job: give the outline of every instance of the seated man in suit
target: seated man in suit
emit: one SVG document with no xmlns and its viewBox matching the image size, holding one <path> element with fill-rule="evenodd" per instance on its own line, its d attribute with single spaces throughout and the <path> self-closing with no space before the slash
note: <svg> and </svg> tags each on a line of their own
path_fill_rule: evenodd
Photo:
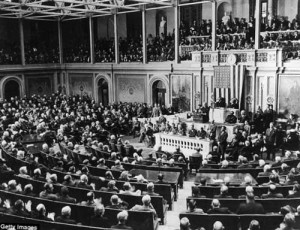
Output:
<svg viewBox="0 0 300 230">
<path fill-rule="evenodd" d="M 226 117 L 225 122 L 225 123 L 234 124 L 237 122 L 237 117 L 235 116 L 233 111 Z"/>
<path fill-rule="evenodd" d="M 218 221 L 216 221 L 213 225 L 213 230 L 224 230 L 225 228 L 222 222 Z"/>
<path fill-rule="evenodd" d="M 272 167 L 280 167 L 282 164 L 282 158 L 280 156 L 276 156 L 275 159 L 275 161 L 272 165 Z"/>
<path fill-rule="evenodd" d="M 197 137 L 201 139 L 205 139 L 207 136 L 207 132 L 203 129 L 205 128 L 201 127 L 200 131 L 197 132 Z"/>
<path fill-rule="evenodd" d="M 191 137 L 196 137 L 197 135 L 197 131 L 194 127 L 194 123 L 193 125 L 192 123 L 191 128 L 188 133 L 188 136 Z"/>
<path fill-rule="evenodd" d="M 157 214 L 154 208 L 151 203 L 151 197 L 148 195 L 144 195 L 142 198 L 142 203 L 143 203 L 142 205 L 138 205 L 138 204 L 131 208 L 131 210 L 136 211 L 151 211 L 153 214 L 155 220 L 157 218 Z"/>
<path fill-rule="evenodd" d="M 246 198 L 246 203 L 241 203 L 238 208 L 236 212 L 238 214 L 265 214 L 265 211 L 263 207 L 260 203 L 256 203 L 255 201 L 255 197 L 253 193 L 247 193 Z"/>
<path fill-rule="evenodd" d="M 154 192 L 154 184 L 151 182 L 147 184 L 147 191 L 143 191 L 142 194 L 143 195 L 158 196 L 159 196 L 159 194 Z"/>
<path fill-rule="evenodd" d="M 116 195 L 112 195 L 110 201 L 111 204 L 106 207 L 109 208 L 118 209 L 122 209 L 124 210 L 128 209 L 129 204 L 127 202 L 123 201 Z"/>
<path fill-rule="evenodd" d="M 188 218 L 187 217 L 183 217 L 180 221 L 180 230 L 192 230 L 190 227 L 190 223 Z"/>
<path fill-rule="evenodd" d="M 87 175 L 84 174 L 80 176 L 80 180 L 77 184 L 76 186 L 80 188 L 88 189 L 89 190 L 93 190 L 93 187 L 92 186 L 88 184 L 88 179 Z"/>
<path fill-rule="evenodd" d="M 118 193 L 119 191 L 117 187 L 116 188 L 116 184 L 115 180 L 111 180 L 107 183 L 107 187 L 101 187 L 100 191 L 102 191 L 114 193 Z"/>
<path fill-rule="evenodd" d="M 296 184 L 293 186 L 293 190 L 291 191 L 289 191 L 289 196 L 288 194 L 287 198 L 299 198 L 300 196 L 300 184 Z"/>
<path fill-rule="evenodd" d="M 72 197 L 69 196 L 69 191 L 68 187 L 64 186 L 62 187 L 61 188 L 61 193 L 59 199 L 60 201 L 70 203 L 76 203 L 76 199 Z"/>
<path fill-rule="evenodd" d="M 131 185 L 129 182 L 125 182 L 123 186 L 123 189 L 125 190 L 120 190 L 119 194 L 120 193 L 121 194 L 130 195 L 134 195 L 139 196 L 141 193 L 141 191 L 139 190 L 134 191 L 134 187 L 133 189 Z"/>
<path fill-rule="evenodd" d="M 211 204 L 211 208 L 207 211 L 207 214 L 231 214 L 230 210 L 226 207 L 219 207 L 221 206 L 219 200 L 217 199 L 213 199 Z"/>
<path fill-rule="evenodd" d="M 269 187 L 268 193 L 266 194 L 262 194 L 261 198 L 263 199 L 274 198 L 283 198 L 283 194 L 279 193 L 278 194 L 276 190 L 276 186 L 275 184 L 271 184 Z"/>
<path fill-rule="evenodd" d="M 267 164 L 268 165 L 264 165 L 263 170 L 263 172 L 259 172 L 258 177 L 269 177 L 272 172 L 271 171 L 271 165 Z"/>
<path fill-rule="evenodd" d="M 248 193 L 249 194 L 254 194 L 254 190 L 252 186 L 247 186 L 245 190 L 245 195 L 242 195 L 238 196 L 238 199 L 245 199 Z M 259 199 L 259 197 L 257 196 L 253 197 L 256 199 Z"/>
<path fill-rule="evenodd" d="M 204 214 L 202 213 L 204 213 L 202 209 L 200 208 L 196 208 L 196 201 L 192 199 L 190 201 L 189 199 L 188 205 L 188 209 L 187 213 L 192 213 L 190 212 L 194 213 Z"/>
<path fill-rule="evenodd" d="M 100 205 L 95 206 L 94 210 L 94 214 L 91 218 L 90 223 L 90 225 L 94 227 L 109 228 L 110 226 L 108 221 L 109 221 L 107 217 L 104 217 L 104 214 L 105 210 L 103 205 L 102 204 L 98 204 Z"/>
<path fill-rule="evenodd" d="M 121 212 L 117 214 L 117 216 L 118 224 L 116 225 L 111 226 L 112 229 L 122 229 L 133 230 L 132 227 L 126 225 L 126 222 L 128 218 L 128 212 L 126 211 L 121 211 Z"/>
<path fill-rule="evenodd" d="M 214 195 L 214 198 L 232 198 L 232 196 L 228 195 L 228 186 L 224 185 L 222 185 L 220 189 L 220 194 L 218 195 Z"/>
<path fill-rule="evenodd" d="M 209 155 L 211 156 L 211 160 L 216 163 L 219 163 L 221 158 L 221 155 L 218 151 L 218 146 L 213 146 L 213 150 L 206 156 L 210 156 Z"/>
<path fill-rule="evenodd" d="M 56 196 L 53 192 L 54 188 L 53 189 L 53 184 L 47 183 L 44 185 L 44 189 L 41 193 L 40 191 L 39 197 L 41 198 L 53 200 L 58 200 L 57 194 Z"/>
<path fill-rule="evenodd" d="M 61 212 L 61 216 L 58 216 L 56 219 L 57 222 L 60 222 L 70 224 L 76 224 L 76 221 L 72 219 L 71 218 L 71 210 L 70 206 L 66 206 L 62 208 Z"/>
</svg>

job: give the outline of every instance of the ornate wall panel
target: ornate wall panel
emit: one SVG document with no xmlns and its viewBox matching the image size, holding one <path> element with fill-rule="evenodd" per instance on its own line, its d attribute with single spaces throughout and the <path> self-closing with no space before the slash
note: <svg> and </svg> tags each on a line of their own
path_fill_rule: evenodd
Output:
<svg viewBox="0 0 300 230">
<path fill-rule="evenodd" d="M 298 75 L 281 75 L 279 79 L 278 96 L 279 109 L 279 113 L 280 113 L 288 117 L 288 114 L 300 114 L 300 76 Z"/>
<path fill-rule="evenodd" d="M 53 91 L 53 76 L 51 75 L 44 75 L 44 76 L 37 75 L 35 76 L 25 76 L 26 80 L 26 94 L 29 96 L 31 96 L 35 94 L 38 95 L 51 95 Z"/>
<path fill-rule="evenodd" d="M 146 90 L 145 85 L 145 79 L 146 75 L 116 75 L 117 79 L 116 83 L 117 91 L 117 100 L 123 102 L 145 102 L 145 94 Z"/>
<path fill-rule="evenodd" d="M 69 87 L 70 95 L 87 95 L 91 97 L 93 97 L 93 74 L 86 74 L 88 73 L 81 74 L 77 73 L 75 74 L 70 73 L 72 74 L 69 74 Z"/>
</svg>

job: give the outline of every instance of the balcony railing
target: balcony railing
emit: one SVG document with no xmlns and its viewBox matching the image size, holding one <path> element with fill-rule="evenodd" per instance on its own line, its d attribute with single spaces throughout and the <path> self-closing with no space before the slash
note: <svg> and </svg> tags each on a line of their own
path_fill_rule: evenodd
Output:
<svg viewBox="0 0 300 230">
<path fill-rule="evenodd" d="M 251 66 L 258 66 L 262 65 L 272 67 L 281 67 L 283 60 L 283 54 L 282 49 L 260 49 L 258 50 L 237 50 L 215 51 L 192 51 L 192 63 L 205 67 L 208 66 L 224 65 L 241 64 Z"/>
</svg>

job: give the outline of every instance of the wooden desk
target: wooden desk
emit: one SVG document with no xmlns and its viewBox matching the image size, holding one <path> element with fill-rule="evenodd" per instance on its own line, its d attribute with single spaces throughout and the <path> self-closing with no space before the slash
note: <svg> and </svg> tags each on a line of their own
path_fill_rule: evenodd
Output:
<svg viewBox="0 0 300 230">
<path fill-rule="evenodd" d="M 156 139 L 156 147 L 161 146 L 163 151 L 171 152 L 175 152 L 176 148 L 180 146 L 180 151 L 184 154 L 186 158 L 188 158 L 194 153 L 196 149 L 200 148 L 200 151 L 204 158 L 212 149 L 212 143 L 210 140 L 193 138 L 192 137 L 160 133 L 153 134 L 154 135 Z"/>
<path fill-rule="evenodd" d="M 155 182 L 158 180 L 157 177 L 159 173 L 163 174 L 164 176 L 164 181 L 170 184 L 172 187 L 174 191 L 174 199 L 176 202 L 178 195 L 178 183 L 180 175 L 180 173 L 178 172 L 161 171 L 157 171 L 141 169 L 132 169 L 131 171 L 130 169 L 130 174 L 135 175 L 139 175 L 139 174 L 143 175 L 143 177 L 149 181 Z"/>
<path fill-rule="evenodd" d="M 212 184 L 217 185 L 223 183 L 225 177 L 229 177 L 230 179 L 230 183 L 236 185 L 240 185 L 244 180 L 245 176 L 250 176 L 252 179 L 253 184 L 255 184 L 257 183 L 255 179 L 253 178 L 251 174 L 247 173 L 197 173 L 195 180 L 195 184 L 200 184 L 200 179 L 202 178 L 206 178 L 208 184 Z M 216 181 L 217 180 L 219 181 Z"/>
</svg>

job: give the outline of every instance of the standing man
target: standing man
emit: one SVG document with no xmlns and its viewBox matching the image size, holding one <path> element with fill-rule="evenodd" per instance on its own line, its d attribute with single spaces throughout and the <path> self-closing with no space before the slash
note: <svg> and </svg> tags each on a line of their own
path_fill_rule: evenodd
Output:
<svg viewBox="0 0 300 230">
<path fill-rule="evenodd" d="M 227 143 L 228 133 L 226 131 L 226 127 L 224 126 L 222 126 L 221 131 L 220 135 L 219 133 L 218 142 L 218 151 L 221 156 L 222 154 L 222 160 L 226 159 L 225 158 L 225 154 Z"/>
<path fill-rule="evenodd" d="M 268 108 L 264 111 L 264 123 L 266 130 L 269 127 L 270 123 L 274 121 L 274 115 L 275 113 L 273 109 L 273 105 L 272 104 L 268 104 Z"/>
<path fill-rule="evenodd" d="M 275 156 L 275 150 L 277 139 L 277 132 L 274 126 L 274 124 L 272 121 L 269 125 L 269 127 L 266 131 L 266 142 L 267 154 L 267 158 L 269 161 L 271 153 L 273 155 L 272 158 L 276 157 Z"/>
</svg>

